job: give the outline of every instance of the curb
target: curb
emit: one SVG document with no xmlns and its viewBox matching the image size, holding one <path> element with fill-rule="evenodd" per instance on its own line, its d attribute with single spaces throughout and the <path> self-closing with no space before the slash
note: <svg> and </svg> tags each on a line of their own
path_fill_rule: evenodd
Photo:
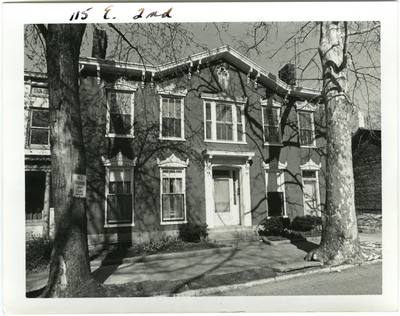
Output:
<svg viewBox="0 0 400 316">
<path fill-rule="evenodd" d="M 364 262 L 364 263 L 352 265 L 351 264 L 347 264 L 322 268 L 318 268 L 299 273 L 288 274 L 260 280 L 252 281 L 240 284 L 227 285 L 209 288 L 199 289 L 186 291 L 181 293 L 174 294 L 173 296 L 176 297 L 204 296 L 205 295 L 217 293 L 229 290 L 240 289 L 260 285 L 283 281 L 297 278 L 320 273 L 341 272 L 339 271 L 362 266 L 369 265 L 373 264 L 382 263 L 382 259 L 376 259 L 376 260 Z"/>
</svg>

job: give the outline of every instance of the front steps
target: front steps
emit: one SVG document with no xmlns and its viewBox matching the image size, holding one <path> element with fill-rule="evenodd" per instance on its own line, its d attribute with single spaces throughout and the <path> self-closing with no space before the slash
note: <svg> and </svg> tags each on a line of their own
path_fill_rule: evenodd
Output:
<svg viewBox="0 0 400 316">
<path fill-rule="evenodd" d="M 208 236 L 209 240 L 214 241 L 221 244 L 234 244 L 246 242 L 259 241 L 259 237 L 256 233 L 255 226 L 224 226 L 212 228 L 208 230 L 209 235 Z"/>
</svg>

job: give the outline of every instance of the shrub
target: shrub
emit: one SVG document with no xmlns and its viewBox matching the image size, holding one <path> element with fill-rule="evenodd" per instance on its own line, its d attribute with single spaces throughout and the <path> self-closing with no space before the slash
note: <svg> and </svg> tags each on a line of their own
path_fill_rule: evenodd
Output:
<svg viewBox="0 0 400 316">
<path fill-rule="evenodd" d="M 198 242 L 204 239 L 208 236 L 207 228 L 207 224 L 187 223 L 184 224 L 179 226 L 179 236 L 181 240 L 188 242 Z"/>
<path fill-rule="evenodd" d="M 307 216 L 298 216 L 294 218 L 291 225 L 291 229 L 295 231 L 306 232 L 313 230 L 320 227 L 322 223 L 322 222 L 321 218 L 317 216 L 305 215 Z"/>
<path fill-rule="evenodd" d="M 284 231 L 284 227 L 282 219 L 278 217 L 272 217 L 270 218 L 265 219 L 260 223 L 260 227 L 258 230 L 258 234 L 261 236 L 277 236 L 281 235 Z"/>
<path fill-rule="evenodd" d="M 49 239 L 45 237 L 32 236 L 32 238 L 26 241 L 26 257 L 25 255 L 26 263 L 26 269 L 29 273 L 34 270 L 41 270 L 45 268 L 50 263 L 52 248 L 53 250 L 53 242 Z"/>
</svg>

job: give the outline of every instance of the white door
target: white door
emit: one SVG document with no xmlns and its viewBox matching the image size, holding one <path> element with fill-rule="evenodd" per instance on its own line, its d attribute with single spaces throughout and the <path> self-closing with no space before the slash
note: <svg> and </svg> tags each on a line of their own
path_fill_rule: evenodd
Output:
<svg viewBox="0 0 400 316">
<path fill-rule="evenodd" d="M 240 225 L 240 196 L 238 174 L 238 170 L 218 169 L 213 171 L 213 193 L 215 210 L 214 217 L 214 225 L 218 226 Z"/>
</svg>

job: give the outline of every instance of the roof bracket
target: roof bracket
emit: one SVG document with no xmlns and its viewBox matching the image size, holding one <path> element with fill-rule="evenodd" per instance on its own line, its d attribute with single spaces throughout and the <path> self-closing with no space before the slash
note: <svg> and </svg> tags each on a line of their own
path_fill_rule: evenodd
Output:
<svg viewBox="0 0 400 316">
<path fill-rule="evenodd" d="M 196 70 L 197 74 L 200 74 L 200 69 L 202 62 L 202 60 L 200 59 L 197 66 L 197 72 Z"/>
<path fill-rule="evenodd" d="M 250 83 L 250 78 L 252 71 L 253 73 L 253 69 L 251 66 L 247 76 L 247 84 Z"/>
<path fill-rule="evenodd" d="M 193 61 L 190 61 L 189 69 L 188 74 L 188 79 L 190 80 L 192 76 L 192 73 Z"/>
<path fill-rule="evenodd" d="M 142 73 L 142 79 L 141 88 L 143 89 L 145 85 L 145 70 L 143 70 Z"/>
<path fill-rule="evenodd" d="M 154 87 L 154 82 L 155 72 L 152 72 L 151 75 L 151 89 L 155 88 Z"/>
<path fill-rule="evenodd" d="M 97 80 L 97 84 L 100 85 L 101 81 L 101 75 L 100 64 L 97 64 L 96 66 Z"/>
<path fill-rule="evenodd" d="M 254 86 L 257 90 L 258 82 L 257 81 L 260 76 L 260 72 L 257 72 L 256 78 L 254 80 Z"/>
</svg>

